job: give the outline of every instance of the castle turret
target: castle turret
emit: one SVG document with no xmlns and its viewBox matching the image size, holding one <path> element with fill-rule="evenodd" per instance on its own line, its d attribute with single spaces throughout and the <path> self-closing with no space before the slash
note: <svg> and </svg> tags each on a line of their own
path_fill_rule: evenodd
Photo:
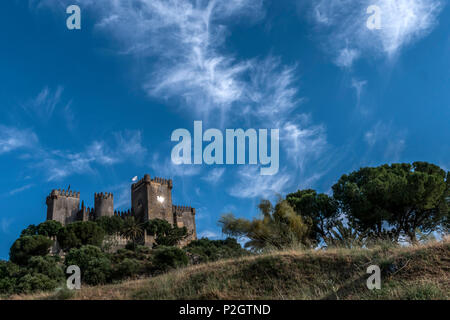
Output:
<svg viewBox="0 0 450 320">
<path fill-rule="evenodd" d="M 155 177 L 152 179 L 147 173 L 144 178 L 132 185 L 131 190 L 133 211 L 138 220 L 143 221 L 147 221 L 151 219 L 160 219 L 165 220 L 172 224 L 174 223 L 172 208 L 172 180 Z"/>
<path fill-rule="evenodd" d="M 60 190 L 53 190 L 46 200 L 47 208 L 47 220 L 53 220 L 58 221 L 64 225 L 77 221 L 79 209 L 80 201 L 80 192 L 69 191 L 58 189 Z"/>
<path fill-rule="evenodd" d="M 94 197 L 95 197 L 94 207 L 95 213 L 95 219 L 97 219 L 104 216 L 111 217 L 114 215 L 114 203 L 113 194 L 111 193 L 95 193 Z"/>
</svg>

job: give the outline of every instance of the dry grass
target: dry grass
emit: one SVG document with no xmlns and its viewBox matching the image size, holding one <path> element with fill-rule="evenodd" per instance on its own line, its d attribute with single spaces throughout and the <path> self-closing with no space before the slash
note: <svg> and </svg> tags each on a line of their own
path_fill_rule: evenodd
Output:
<svg viewBox="0 0 450 320">
<path fill-rule="evenodd" d="M 435 242 L 424 245 L 405 247 L 379 247 L 372 249 L 349 249 L 307 250 L 291 249 L 259 255 L 225 260 L 183 268 L 154 278 L 125 281 L 121 283 L 94 287 L 85 286 L 69 298 L 76 299 L 102 300 L 143 299 L 450 299 L 450 241 L 447 239 L 442 242 Z M 382 271 L 382 289 L 373 291 L 367 289 L 366 284 L 367 277 L 366 268 L 372 264 L 379 265 Z M 27 296 L 12 296 L 11 299 L 54 299 L 59 297 L 54 293 L 41 293 Z"/>
</svg>

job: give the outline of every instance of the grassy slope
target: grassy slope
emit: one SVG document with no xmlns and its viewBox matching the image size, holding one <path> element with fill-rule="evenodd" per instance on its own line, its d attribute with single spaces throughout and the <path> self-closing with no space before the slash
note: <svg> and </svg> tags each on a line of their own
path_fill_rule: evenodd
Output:
<svg viewBox="0 0 450 320">
<path fill-rule="evenodd" d="M 129 281 L 118 284 L 83 288 L 75 294 L 74 299 L 450 299 L 450 241 L 416 247 L 402 248 L 352 249 L 341 249 L 322 251 L 305 251 L 289 250 L 262 255 L 222 261 L 184 268 L 153 278 Z M 369 276 L 366 272 L 366 268 L 373 264 L 379 265 L 382 271 L 382 290 L 367 290 L 366 281 Z M 45 293 L 30 296 L 14 297 L 21 299 L 45 299 L 58 297 L 53 294 Z"/>
</svg>

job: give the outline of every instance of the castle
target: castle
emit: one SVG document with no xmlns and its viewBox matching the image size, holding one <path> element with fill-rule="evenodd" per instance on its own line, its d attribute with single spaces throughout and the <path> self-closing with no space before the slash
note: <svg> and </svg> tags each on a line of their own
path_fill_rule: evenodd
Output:
<svg viewBox="0 0 450 320">
<path fill-rule="evenodd" d="M 160 219 L 165 220 L 174 226 L 182 227 L 186 227 L 188 232 L 188 236 L 181 245 L 185 245 L 191 241 L 197 239 L 195 219 L 195 209 L 187 206 L 178 206 L 172 204 L 172 180 L 155 177 L 151 179 L 150 175 L 146 174 L 143 179 L 131 185 L 131 209 L 119 212 L 114 210 L 114 198 L 112 193 L 95 193 L 94 198 L 94 208 L 85 207 L 83 200 L 80 208 L 80 192 L 61 190 L 53 190 L 46 200 L 47 208 L 47 220 L 52 220 L 59 221 L 62 225 L 66 225 L 76 221 L 91 221 L 103 217 L 119 216 L 123 218 L 130 216 L 134 216 L 138 221 L 143 222 L 153 219 Z M 154 239 L 146 235 L 144 239 L 145 245 L 151 245 Z"/>
</svg>

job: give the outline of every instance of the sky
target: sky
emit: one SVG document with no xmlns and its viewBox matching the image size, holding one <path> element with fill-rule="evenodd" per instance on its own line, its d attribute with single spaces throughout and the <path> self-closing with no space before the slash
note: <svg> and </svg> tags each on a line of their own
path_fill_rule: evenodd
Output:
<svg viewBox="0 0 450 320">
<path fill-rule="evenodd" d="M 0 3 L 0 259 L 8 259 L 10 245 L 29 224 L 38 224 L 46 219 L 45 199 L 52 189 L 67 188 L 80 192 L 85 204 L 93 206 L 94 192 L 113 192 L 117 210 L 129 209 L 131 178 L 146 174 L 173 179 L 173 204 L 195 206 L 198 237 L 223 238 L 217 222 L 222 213 L 232 212 L 238 217 L 258 217 L 257 205 L 261 199 L 273 199 L 308 187 L 328 194 L 341 175 L 368 166 L 399 162 L 428 161 L 450 170 L 450 58 L 450 8 L 446 0 L 386 0 L 294 1 L 230 0 L 224 1 L 186 0 L 8 0 Z M 193 133 L 194 121 L 202 121 L 203 129 L 279 129 L 279 171 L 273 175 L 261 175 L 259 164 L 227 165 L 175 165 L 170 158 L 175 143 L 170 140 L 173 130 L 184 128 Z M 81 29 L 68 30 L 66 8 L 74 3 L 81 8 Z M 366 13 L 370 5 L 378 7 L 379 28 L 367 27 L 374 12 Z"/>
</svg>

